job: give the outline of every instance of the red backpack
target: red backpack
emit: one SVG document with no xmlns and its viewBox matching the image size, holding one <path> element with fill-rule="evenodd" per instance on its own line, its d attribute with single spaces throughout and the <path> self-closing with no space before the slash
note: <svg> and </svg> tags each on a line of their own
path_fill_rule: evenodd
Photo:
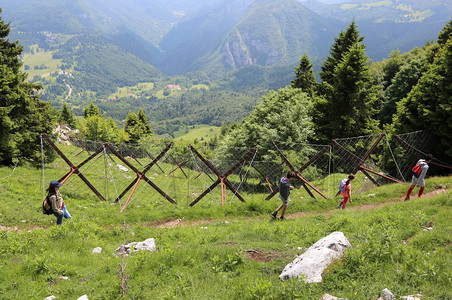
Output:
<svg viewBox="0 0 452 300">
<path fill-rule="evenodd" d="M 417 179 L 420 175 L 421 171 L 421 166 L 419 165 L 414 166 L 412 169 L 412 171 L 413 177 L 414 175 Z"/>
</svg>

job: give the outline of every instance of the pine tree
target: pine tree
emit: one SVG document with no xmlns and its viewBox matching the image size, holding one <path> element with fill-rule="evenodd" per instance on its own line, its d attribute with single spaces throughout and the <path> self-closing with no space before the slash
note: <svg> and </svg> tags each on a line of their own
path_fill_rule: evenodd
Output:
<svg viewBox="0 0 452 300">
<path fill-rule="evenodd" d="M 14 159 L 34 161 L 39 162 L 41 157 L 40 146 L 40 132 L 51 132 L 55 118 L 54 112 L 49 103 L 42 102 L 35 93 L 41 86 L 25 82 L 27 74 L 22 72 L 21 73 L 20 68 L 22 64 L 19 60 L 19 55 L 23 52 L 23 47 L 17 42 L 9 42 L 8 36 L 10 32 L 9 23 L 5 23 L 0 17 L 0 165 L 7 165 L 12 164 Z"/>
<path fill-rule="evenodd" d="M 134 143 L 138 142 L 142 138 L 152 134 L 151 126 L 148 123 L 147 118 L 142 109 L 140 108 L 138 112 L 138 115 L 133 112 L 129 112 L 126 118 L 124 127 L 125 131 L 129 136 L 129 142 Z"/>
<path fill-rule="evenodd" d="M 373 84 L 368 65 L 368 58 L 365 54 L 364 45 L 354 44 L 337 65 L 333 74 L 333 79 L 331 84 L 325 84 L 325 93 L 321 96 L 315 98 L 314 108 L 312 117 L 315 125 L 317 139 L 327 143 L 331 138 L 349 137 L 372 133 L 378 129 L 378 121 L 374 118 L 377 111 L 374 105 L 376 101 L 376 88 Z"/>
<path fill-rule="evenodd" d="M 300 60 L 299 66 L 295 68 L 295 79 L 291 81 L 293 88 L 298 88 L 312 96 L 316 89 L 316 81 L 313 69 L 313 65 L 311 63 L 307 54 L 304 54 Z"/>
<path fill-rule="evenodd" d="M 437 39 L 438 44 L 442 45 L 446 44 L 447 41 L 452 38 L 452 20 L 450 20 L 443 28 L 439 35 L 438 36 L 438 41 Z"/>
<path fill-rule="evenodd" d="M 90 102 L 90 106 L 86 108 L 85 107 L 84 113 L 84 117 L 86 118 L 90 116 L 101 116 L 101 113 L 99 108 L 92 102 Z"/>
<path fill-rule="evenodd" d="M 73 113 L 71 111 L 69 107 L 65 102 L 63 105 L 63 107 L 59 117 L 59 123 L 68 125 L 71 129 L 73 129 L 77 128 L 77 124 Z"/>
<path fill-rule="evenodd" d="M 356 44 L 359 44 L 363 41 L 364 37 L 361 37 L 356 25 L 355 21 L 352 21 L 346 31 L 341 31 L 330 49 L 330 56 L 326 58 L 320 72 L 319 72 L 322 83 L 327 83 L 331 84 L 334 79 L 334 74 L 336 66 L 340 63 L 343 58 L 349 51 L 352 46 Z"/>
</svg>

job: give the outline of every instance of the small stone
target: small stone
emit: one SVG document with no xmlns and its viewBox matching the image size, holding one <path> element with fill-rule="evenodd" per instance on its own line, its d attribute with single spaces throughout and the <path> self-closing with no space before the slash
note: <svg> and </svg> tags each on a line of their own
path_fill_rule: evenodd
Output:
<svg viewBox="0 0 452 300">
<path fill-rule="evenodd" d="M 381 296 L 383 300 L 395 300 L 395 297 L 390 290 L 386 288 L 381 292 L 380 296 Z"/>
</svg>

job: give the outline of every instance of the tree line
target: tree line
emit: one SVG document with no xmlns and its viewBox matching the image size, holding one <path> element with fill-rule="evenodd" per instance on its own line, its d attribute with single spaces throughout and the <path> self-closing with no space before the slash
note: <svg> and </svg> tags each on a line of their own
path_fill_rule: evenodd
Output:
<svg viewBox="0 0 452 300">
<path fill-rule="evenodd" d="M 451 110 L 452 88 L 452 21 L 448 22 L 441 31 L 436 42 L 428 42 L 423 46 L 402 54 L 394 50 L 388 59 L 373 64 L 366 55 L 364 40 L 353 20 L 346 30 L 341 31 L 331 46 L 329 56 L 323 61 L 317 82 L 309 56 L 304 54 L 295 70 L 295 77 L 285 88 L 269 91 L 255 108 L 252 104 L 252 97 L 245 97 L 246 102 L 226 101 L 229 107 L 243 107 L 253 111 L 240 122 L 223 126 L 221 137 L 215 139 L 215 144 L 230 147 L 258 147 L 264 151 L 270 139 L 292 142 L 304 142 L 327 143 L 333 138 L 360 136 L 384 131 L 401 133 L 424 129 L 434 129 L 437 155 L 447 160 L 452 157 L 451 134 L 452 116 Z M 136 114 L 131 109 L 124 120 L 124 125 L 121 129 L 112 118 L 103 118 L 100 108 L 92 103 L 84 110 L 83 119 L 77 119 L 67 104 L 63 104 L 61 111 L 52 108 L 48 102 L 41 101 L 37 93 L 43 86 L 26 82 L 26 74 L 20 70 L 21 64 L 19 58 L 23 50 L 22 45 L 8 40 L 9 25 L 0 19 L 1 72 L 0 79 L 0 165 L 10 164 L 15 160 L 40 161 L 39 136 L 41 132 L 51 132 L 54 123 L 64 123 L 79 129 L 83 139 L 114 142 L 139 142 L 153 134 L 148 118 L 141 107 Z M 226 111 L 215 103 L 208 104 L 206 109 L 200 109 L 213 97 L 204 90 L 185 95 L 181 101 L 172 100 L 162 103 L 169 115 L 178 114 L 180 109 L 190 110 L 194 118 L 203 123 L 216 122 L 220 124 L 221 117 Z M 162 126 L 171 126 L 161 118 Z M 193 109 L 192 103 L 198 104 L 199 108 Z M 260 151 L 264 157 L 266 152 Z"/>
</svg>

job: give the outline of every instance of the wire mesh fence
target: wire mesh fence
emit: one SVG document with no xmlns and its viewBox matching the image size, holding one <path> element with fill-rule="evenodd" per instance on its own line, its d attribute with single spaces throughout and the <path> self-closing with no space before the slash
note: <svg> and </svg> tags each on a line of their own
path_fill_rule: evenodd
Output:
<svg viewBox="0 0 452 300">
<path fill-rule="evenodd" d="M 279 180 L 290 170 L 298 172 L 300 180 L 294 184 L 298 186 L 293 192 L 295 197 L 317 197 L 332 198 L 336 192 L 339 182 L 350 173 L 363 172 L 359 184 L 354 184 L 362 192 L 377 185 L 411 180 L 410 170 L 417 160 L 428 153 L 429 137 L 428 132 L 421 131 L 390 137 L 382 134 L 332 140 L 334 146 L 278 141 L 270 141 L 264 156 L 257 148 L 236 148 L 192 146 L 182 149 L 176 149 L 171 142 L 156 139 L 143 144 L 113 144 L 70 138 L 64 141 L 57 136 L 43 135 L 42 142 L 43 174 L 43 195 L 50 180 L 60 180 L 63 184 L 64 192 L 75 198 L 98 199 L 120 204 L 122 210 L 139 205 L 155 206 L 169 205 L 200 206 L 224 205 L 240 201 L 270 199 L 278 193 Z M 437 160 L 432 168 L 446 167 L 451 168 L 449 164 Z"/>
</svg>

